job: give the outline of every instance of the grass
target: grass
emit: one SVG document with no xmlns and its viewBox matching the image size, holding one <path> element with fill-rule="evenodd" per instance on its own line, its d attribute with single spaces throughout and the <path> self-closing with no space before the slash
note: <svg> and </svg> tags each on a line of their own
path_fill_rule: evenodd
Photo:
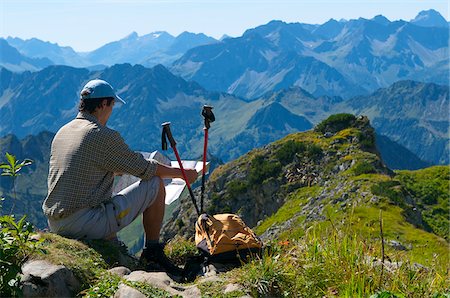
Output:
<svg viewBox="0 0 450 298">
<path fill-rule="evenodd" d="M 169 259 L 177 265 L 179 266 L 184 265 L 188 257 L 194 256 L 198 255 L 198 250 L 193 242 L 179 236 L 177 236 L 169 241 L 165 247 L 165 252 Z"/>
<path fill-rule="evenodd" d="M 274 214 L 265 220 L 260 225 L 255 228 L 255 232 L 258 234 L 263 234 L 270 226 L 282 223 L 291 218 L 302 209 L 303 204 L 306 203 L 308 198 L 311 197 L 316 196 L 320 190 L 320 187 L 316 186 L 311 187 L 307 187 L 299 188 L 295 193 L 291 194 L 286 203 Z"/>
<path fill-rule="evenodd" d="M 394 261 L 402 262 L 401 266 L 390 270 L 384 269 L 382 275 L 380 266 L 376 266 L 372 261 L 380 257 L 381 246 L 380 241 L 368 238 L 351 228 L 345 227 L 340 227 L 336 230 L 329 226 L 325 228 L 319 225 L 314 225 L 308 229 L 302 238 L 277 244 L 261 258 L 243 266 L 229 273 L 233 281 L 241 284 L 250 291 L 252 296 L 301 297 L 365 297 L 379 292 L 388 291 L 400 297 L 431 297 L 436 294 L 444 295 L 449 289 L 445 269 L 432 267 L 427 270 L 413 268 L 412 264 L 406 256 L 393 254 L 389 257 Z"/>
<path fill-rule="evenodd" d="M 431 228 L 433 232 L 443 237 L 449 241 L 449 228 L 450 224 L 449 217 L 449 196 L 450 166 L 435 166 L 426 169 L 414 171 L 398 171 L 396 178 L 408 194 L 415 198 L 415 202 L 422 212 L 424 220 Z"/>
<path fill-rule="evenodd" d="M 226 282 L 222 281 L 217 281 L 213 282 L 203 282 L 199 284 L 198 285 L 199 290 L 201 291 L 202 295 L 201 297 L 206 298 L 236 298 L 244 296 L 245 293 L 241 292 L 243 291 L 233 291 L 228 293 L 224 293 Z"/>
<path fill-rule="evenodd" d="M 326 205 L 323 212 L 327 217 L 326 221 L 304 223 L 304 217 L 298 217 L 289 230 L 281 233 L 278 238 L 275 250 L 265 254 L 263 258 L 246 265 L 232 274 L 235 281 L 250 289 L 252 296 L 327 297 L 397 297 L 447 297 L 450 292 L 450 285 L 448 281 L 449 245 L 445 239 L 421 229 L 406 221 L 404 208 L 409 207 L 408 203 L 396 205 L 386 190 L 391 188 L 397 199 L 405 202 L 407 193 L 401 187 L 407 188 L 409 183 L 417 189 L 415 193 L 429 194 L 429 190 L 414 182 L 423 179 L 423 184 L 434 185 L 433 189 L 446 189 L 448 185 L 448 167 L 439 167 L 418 171 L 403 171 L 394 178 L 382 174 L 370 173 L 362 173 L 358 175 L 343 176 L 349 183 L 357 183 L 360 190 L 368 194 L 367 200 L 344 210 L 335 205 L 325 203 L 334 198 L 328 197 L 322 202 Z M 309 197 L 313 197 L 325 189 L 316 185 L 312 188 L 301 188 L 289 196 L 285 204 L 274 214 L 262 222 L 255 230 L 260 235 L 273 225 L 278 225 L 296 216 L 306 204 Z M 381 266 L 377 266 L 371 261 L 381 259 L 380 220 L 380 210 L 382 210 L 385 247 L 385 255 L 394 263 L 381 274 Z M 404 251 L 399 251 L 388 245 L 390 241 L 397 241 L 409 248 Z M 371 193 L 382 196 L 378 202 L 368 203 Z M 435 195 L 438 206 L 442 201 L 441 195 Z M 360 195 L 352 194 L 352 202 Z M 327 187 L 334 188 L 334 184 Z"/>
</svg>

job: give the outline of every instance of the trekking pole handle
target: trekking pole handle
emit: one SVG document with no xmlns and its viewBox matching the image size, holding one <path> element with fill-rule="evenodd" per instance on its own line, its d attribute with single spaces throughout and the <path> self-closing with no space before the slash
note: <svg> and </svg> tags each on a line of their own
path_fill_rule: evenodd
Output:
<svg viewBox="0 0 450 298">
<path fill-rule="evenodd" d="M 210 128 L 210 123 L 215 121 L 215 117 L 212 111 L 213 107 L 209 105 L 204 105 L 202 111 L 202 115 L 204 118 L 204 120 L 205 128 L 208 129 Z"/>
<path fill-rule="evenodd" d="M 174 148 L 176 145 L 176 141 L 174 139 L 170 129 L 170 122 L 164 122 L 163 124 L 162 122 L 163 130 L 163 134 L 167 137 L 172 148 Z"/>
</svg>

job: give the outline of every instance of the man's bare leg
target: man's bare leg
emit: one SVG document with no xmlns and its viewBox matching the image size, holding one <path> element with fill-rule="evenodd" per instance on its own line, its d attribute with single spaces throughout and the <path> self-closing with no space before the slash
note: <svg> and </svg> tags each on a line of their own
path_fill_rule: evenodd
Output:
<svg viewBox="0 0 450 298">
<path fill-rule="evenodd" d="M 165 204 L 165 186 L 161 178 L 157 197 L 155 200 L 143 213 L 143 222 L 145 233 L 145 245 L 141 257 L 144 262 L 146 270 L 155 271 L 164 271 L 173 276 L 182 276 L 182 270 L 173 264 L 167 257 L 164 252 L 164 244 L 159 243 L 160 233 L 164 216 Z"/>
<path fill-rule="evenodd" d="M 157 197 L 153 203 L 144 211 L 143 216 L 143 223 L 145 234 L 145 239 L 148 240 L 157 242 L 159 239 L 164 215 L 165 207 L 165 197 L 166 193 L 164 184 L 161 178 L 158 192 Z"/>
</svg>

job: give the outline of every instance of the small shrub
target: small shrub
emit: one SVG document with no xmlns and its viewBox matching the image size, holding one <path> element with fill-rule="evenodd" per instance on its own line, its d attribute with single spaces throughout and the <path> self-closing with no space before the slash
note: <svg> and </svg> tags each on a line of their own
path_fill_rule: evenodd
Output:
<svg viewBox="0 0 450 298">
<path fill-rule="evenodd" d="M 323 151 L 321 147 L 317 145 L 313 144 L 309 144 L 307 147 L 306 153 L 308 157 L 313 158 L 313 159 L 318 157 L 322 155 Z"/>
<path fill-rule="evenodd" d="M 355 176 L 358 176 L 364 174 L 375 173 L 376 171 L 375 167 L 370 163 L 368 162 L 362 161 L 358 161 L 352 168 L 352 170 Z"/>
<path fill-rule="evenodd" d="M 178 218 L 175 223 L 178 228 L 181 228 L 185 226 L 183 221 L 179 218 Z"/>
<path fill-rule="evenodd" d="M 267 160 L 262 156 L 257 156 L 252 159 L 249 171 L 249 182 L 252 184 L 260 184 L 268 178 L 273 177 L 277 177 L 280 172 L 282 167 L 280 161 L 271 161 Z"/>
<path fill-rule="evenodd" d="M 233 198 L 239 198 L 239 197 L 241 194 L 246 192 L 248 188 L 248 184 L 244 181 L 243 181 L 236 179 L 237 180 L 233 180 L 228 183 L 226 188 L 229 195 Z"/>
<path fill-rule="evenodd" d="M 380 182 L 371 186 L 371 191 L 374 195 L 386 197 L 393 203 L 398 204 L 404 204 L 403 196 L 401 192 L 399 192 L 397 188 L 400 186 L 399 182 L 394 180 L 389 180 L 391 181 Z"/>
<path fill-rule="evenodd" d="M 276 151 L 275 155 L 278 160 L 284 165 L 290 163 L 294 158 L 297 153 L 305 152 L 306 146 L 304 143 L 291 140 L 290 140 L 285 143 Z"/>
<path fill-rule="evenodd" d="M 8 163 L 0 163 L 0 169 L 2 169 L 1 177 L 2 176 L 7 176 L 11 177 L 12 183 L 12 188 L 14 196 L 14 198 L 12 206 L 10 211 L 10 215 L 12 215 L 14 210 L 16 199 L 17 201 L 16 184 L 16 180 L 19 175 L 20 177 L 20 171 L 25 167 L 30 165 L 34 162 L 33 161 L 29 159 L 25 159 L 21 162 L 18 161 L 14 155 L 10 154 L 6 151 L 5 155 L 7 162 Z"/>
<path fill-rule="evenodd" d="M 361 148 L 366 149 L 375 147 L 375 138 L 373 133 L 367 133 L 365 134 L 359 131 L 357 135 Z"/>
<path fill-rule="evenodd" d="M 180 265 L 184 265 L 188 257 L 198 255 L 198 250 L 194 242 L 193 242 L 181 237 L 177 237 L 168 242 L 165 248 L 165 253 L 175 264 Z"/>
<path fill-rule="evenodd" d="M 322 150 L 320 146 L 313 144 L 306 144 L 302 142 L 298 142 L 291 140 L 289 140 L 280 147 L 275 153 L 276 158 L 280 161 L 282 165 L 286 165 L 293 161 L 296 155 L 304 155 L 310 158 L 316 158 L 322 154 Z"/>
<path fill-rule="evenodd" d="M 331 116 L 321 122 L 316 126 L 314 130 L 321 133 L 330 132 L 335 133 L 341 130 L 351 127 L 356 119 L 355 115 L 345 113 L 341 113 L 339 114 L 331 115 Z"/>
</svg>

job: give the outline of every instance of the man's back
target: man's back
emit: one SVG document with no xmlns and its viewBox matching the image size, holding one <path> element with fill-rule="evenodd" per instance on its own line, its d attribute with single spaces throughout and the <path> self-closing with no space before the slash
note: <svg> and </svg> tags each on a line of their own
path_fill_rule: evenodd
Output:
<svg viewBox="0 0 450 298">
<path fill-rule="evenodd" d="M 77 118 L 72 121 L 61 128 L 56 135 L 52 143 L 49 172 L 48 187 L 49 193 L 44 205 L 44 211 L 49 217 L 56 218 L 68 215 L 81 208 L 86 208 L 98 205 L 111 196 L 111 191 L 113 180 L 113 173 L 105 169 L 104 165 L 107 154 L 108 139 L 114 137 L 113 131 L 95 122 L 92 116 L 80 113 Z"/>
</svg>

